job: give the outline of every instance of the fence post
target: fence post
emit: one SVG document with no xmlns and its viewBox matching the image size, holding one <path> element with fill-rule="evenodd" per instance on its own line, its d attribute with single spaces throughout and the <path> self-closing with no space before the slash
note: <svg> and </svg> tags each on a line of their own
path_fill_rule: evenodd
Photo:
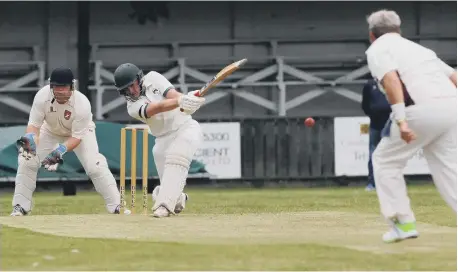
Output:
<svg viewBox="0 0 458 272">
<path fill-rule="evenodd" d="M 102 61 L 97 60 L 94 64 L 94 83 L 96 90 L 96 119 L 99 120 L 103 120 L 103 97 L 104 89 L 102 86 L 101 71 L 102 65 Z"/>
<path fill-rule="evenodd" d="M 181 87 L 180 88 L 184 95 L 188 93 L 188 88 L 185 82 L 186 74 L 185 69 L 186 67 L 184 58 L 179 58 L 181 59 L 178 59 L 179 70 L 179 74 L 178 81 L 179 82 Z"/>
<path fill-rule="evenodd" d="M 278 112 L 279 116 L 286 116 L 286 86 L 284 82 L 284 62 L 283 58 L 279 56 L 276 59 L 278 67 L 277 76 L 278 87 L 280 91 L 279 93 L 278 106 Z"/>
</svg>

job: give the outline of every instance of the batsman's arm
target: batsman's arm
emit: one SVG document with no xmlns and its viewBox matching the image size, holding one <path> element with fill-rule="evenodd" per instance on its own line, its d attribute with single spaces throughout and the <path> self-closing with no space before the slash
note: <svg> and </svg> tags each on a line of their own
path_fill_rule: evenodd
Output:
<svg viewBox="0 0 458 272">
<path fill-rule="evenodd" d="M 144 122 L 148 118 L 159 113 L 164 112 L 170 111 L 180 107 L 188 111 L 194 111 L 198 109 L 206 100 L 203 98 L 193 96 L 183 95 L 174 90 L 167 96 L 174 97 L 172 98 L 168 98 L 159 102 L 149 103 L 139 102 L 144 104 L 131 105 L 128 109 L 129 115 L 134 118 Z"/>
<path fill-rule="evenodd" d="M 174 88 L 172 88 L 168 90 L 165 97 L 168 99 L 178 99 L 182 94 L 183 96 L 183 94 L 179 92 Z"/>
<path fill-rule="evenodd" d="M 140 121 L 144 121 L 148 118 L 159 113 L 168 111 L 176 109 L 179 105 L 178 99 L 166 99 L 159 102 L 146 103 L 143 101 L 138 101 L 129 105 L 128 108 L 128 113 L 131 117 L 136 119 Z"/>
<path fill-rule="evenodd" d="M 155 71 L 152 71 L 145 75 L 144 80 L 144 84 L 147 89 L 156 91 L 160 93 L 166 99 L 159 102 L 145 103 L 141 101 L 136 102 L 132 104 L 128 108 L 128 112 L 130 116 L 134 118 L 139 120 L 143 120 L 148 118 L 159 113 L 173 110 L 179 107 L 179 99 L 181 95 L 169 81 L 161 74 Z"/>
<path fill-rule="evenodd" d="M 178 98 L 169 98 L 171 99 L 166 99 L 157 103 L 150 103 L 145 106 L 146 107 L 146 111 L 144 115 L 144 118 L 148 118 L 159 113 L 173 110 L 179 107 L 179 102 Z"/>
<path fill-rule="evenodd" d="M 161 74 L 155 71 L 150 71 L 144 78 L 144 85 L 148 88 L 158 91 L 165 98 L 171 98 L 170 93 L 176 93 L 180 93 L 176 91 L 174 86 L 170 82 L 170 81 Z M 171 96 L 177 96 L 175 95 L 177 94 L 173 95 Z"/>
</svg>

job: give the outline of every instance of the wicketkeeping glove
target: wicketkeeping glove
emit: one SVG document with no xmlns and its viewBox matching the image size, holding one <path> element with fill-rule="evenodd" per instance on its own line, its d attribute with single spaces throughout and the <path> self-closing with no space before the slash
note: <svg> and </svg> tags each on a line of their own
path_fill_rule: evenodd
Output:
<svg viewBox="0 0 458 272">
<path fill-rule="evenodd" d="M 58 144 L 60 145 L 47 156 L 45 158 L 41 163 L 42 166 L 46 169 L 50 171 L 56 171 L 57 169 L 57 165 L 55 164 L 62 164 L 63 162 L 63 156 L 67 151 L 67 149 L 65 145 L 61 144 Z"/>
<path fill-rule="evenodd" d="M 19 154 L 20 154 L 28 161 L 31 157 L 36 155 L 36 144 L 34 139 L 35 135 L 34 133 L 27 133 L 18 140 L 16 141 L 16 145 L 18 149 Z"/>
</svg>

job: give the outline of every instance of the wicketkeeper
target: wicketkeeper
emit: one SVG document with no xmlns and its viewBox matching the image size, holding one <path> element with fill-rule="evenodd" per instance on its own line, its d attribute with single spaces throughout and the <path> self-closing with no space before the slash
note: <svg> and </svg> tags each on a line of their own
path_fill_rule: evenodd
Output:
<svg viewBox="0 0 458 272">
<path fill-rule="evenodd" d="M 95 187 L 96 191 L 102 196 L 105 202 L 106 208 L 109 213 L 120 213 L 120 196 L 115 179 L 110 171 L 105 157 L 99 151 L 95 131 L 95 125 L 92 120 L 91 105 L 86 96 L 75 89 L 75 81 L 72 71 L 67 68 L 58 68 L 52 71 L 50 78 L 50 83 L 38 91 L 34 98 L 25 135 L 20 138 L 17 143 L 19 149 L 18 170 L 16 175 L 14 196 L 12 201 L 13 209 L 11 216 L 19 216 L 26 215 L 32 210 L 32 196 L 35 190 L 38 168 L 43 167 L 49 171 L 56 171 L 58 167 L 63 161 L 63 155 L 68 152 L 74 151 Z"/>
</svg>

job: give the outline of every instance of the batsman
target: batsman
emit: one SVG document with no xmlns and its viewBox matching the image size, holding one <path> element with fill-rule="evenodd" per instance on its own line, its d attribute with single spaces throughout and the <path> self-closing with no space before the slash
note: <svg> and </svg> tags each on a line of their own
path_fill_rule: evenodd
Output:
<svg viewBox="0 0 458 272">
<path fill-rule="evenodd" d="M 160 180 L 160 185 L 153 190 L 152 197 L 154 202 L 153 211 L 153 216 L 159 218 L 177 214 L 184 209 L 188 196 L 183 192 L 192 159 L 203 139 L 203 135 L 199 123 L 190 116 L 204 104 L 205 99 L 194 95 L 196 91 L 184 95 L 176 90 L 172 84 L 161 74 L 151 70 L 146 76 L 138 67 L 130 63 L 126 63 L 119 66 L 114 72 L 115 85 L 120 94 L 127 99 L 127 111 L 130 116 L 148 125 L 152 135 L 157 137 L 152 151 Z"/>
<path fill-rule="evenodd" d="M 120 210 L 120 196 L 115 179 L 110 171 L 105 157 L 99 151 L 95 131 L 95 125 L 92 119 L 91 106 L 89 101 L 84 94 L 75 89 L 76 81 L 71 70 L 67 68 L 58 68 L 52 71 L 50 78 L 50 83 L 39 90 L 34 98 L 25 135 L 16 142 L 19 150 L 18 163 L 18 169 L 15 181 L 15 189 L 12 202 L 13 208 L 11 216 L 21 216 L 29 214 L 32 208 L 32 196 L 36 186 L 37 173 L 41 166 L 50 171 L 56 171 L 58 167 L 63 161 L 63 155 L 73 150 L 92 181 L 96 190 L 103 198 L 108 212 L 118 214 Z"/>
</svg>

